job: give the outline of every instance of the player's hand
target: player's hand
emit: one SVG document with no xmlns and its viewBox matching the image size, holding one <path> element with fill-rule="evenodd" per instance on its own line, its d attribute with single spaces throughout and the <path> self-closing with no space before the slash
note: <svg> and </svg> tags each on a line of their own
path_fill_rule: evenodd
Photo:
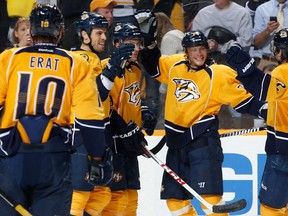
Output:
<svg viewBox="0 0 288 216">
<path fill-rule="evenodd" d="M 151 49 L 153 49 L 154 48 L 156 44 L 157 28 L 157 20 L 155 14 L 149 10 L 145 9 L 146 10 L 140 10 L 135 13 L 135 15 L 134 15 L 137 20 L 139 24 L 142 35 L 144 39 L 144 47 Z"/>
<path fill-rule="evenodd" d="M 142 128 L 144 129 L 147 134 L 147 135 L 151 136 L 154 132 L 154 130 L 156 126 L 157 122 L 157 118 L 154 114 L 149 108 L 148 106 L 141 106 L 142 122 Z"/>
<path fill-rule="evenodd" d="M 124 69 L 126 61 L 131 57 L 134 50 L 134 44 L 124 43 L 120 45 L 120 47 L 115 49 L 113 53 L 112 53 L 108 62 L 105 68 L 103 69 L 102 74 L 103 75 L 113 82 L 116 76 L 121 77 L 122 77 L 125 71 L 125 69 Z"/>
<path fill-rule="evenodd" d="M 129 156 L 137 156 L 142 155 L 144 154 L 143 150 L 142 145 L 148 145 L 143 133 L 142 132 L 139 126 L 132 121 L 130 121 L 127 126 L 127 127 L 120 131 L 120 134 L 119 134 L 114 137 L 117 137 L 125 150 L 125 154 Z"/>
<path fill-rule="evenodd" d="M 225 59 L 229 66 L 230 66 L 236 70 L 238 74 L 239 77 L 246 77 L 250 75 L 256 68 L 256 63 L 254 59 L 250 57 L 250 55 L 245 51 L 243 49 L 239 44 L 235 44 L 227 50 L 227 52 L 225 55 Z"/>
<path fill-rule="evenodd" d="M 95 186 L 104 186 L 108 184 L 112 180 L 113 172 L 113 167 L 112 158 L 113 160 L 112 152 L 110 148 L 106 148 L 105 153 L 103 157 L 102 161 L 93 160 L 90 158 L 88 158 L 88 172 L 85 179 L 91 184 Z"/>
</svg>

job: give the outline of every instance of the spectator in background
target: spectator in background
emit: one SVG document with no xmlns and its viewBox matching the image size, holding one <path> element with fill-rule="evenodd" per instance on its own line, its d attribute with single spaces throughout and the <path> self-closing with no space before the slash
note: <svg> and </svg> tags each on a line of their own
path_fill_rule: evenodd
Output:
<svg viewBox="0 0 288 216">
<path fill-rule="evenodd" d="M 114 8 L 117 4 L 116 1 L 112 0 L 93 0 L 90 4 L 90 12 L 95 12 L 103 16 L 107 19 L 108 23 L 108 27 L 106 33 L 106 41 L 104 51 L 102 52 L 97 53 L 98 56 L 101 60 L 109 57 L 113 50 L 114 49 L 112 37 L 113 37 L 113 14 Z"/>
<path fill-rule="evenodd" d="M 19 18 L 16 23 L 12 33 L 13 40 L 14 46 L 18 47 L 27 46 L 31 46 L 33 43 L 32 38 L 30 32 L 30 23 L 28 18 Z"/>
<path fill-rule="evenodd" d="M 159 12 L 155 14 L 158 23 L 157 28 L 157 34 L 156 38 L 158 46 L 160 49 L 162 55 L 168 55 L 184 53 L 183 47 L 182 44 L 182 40 L 184 36 L 183 32 L 175 28 L 171 20 L 165 13 Z M 167 89 L 167 85 L 163 83 L 161 83 L 159 88 L 160 96 L 160 103 L 161 105 L 159 109 L 158 114 L 157 128 L 165 129 L 164 128 L 164 114 L 165 100 Z M 154 80 L 154 82 L 159 82 L 158 80 Z"/>
<path fill-rule="evenodd" d="M 201 31 L 208 37 L 208 41 L 210 56 L 218 63 L 225 63 L 224 55 L 230 46 L 236 42 L 240 44 L 245 50 L 249 50 L 252 42 L 252 21 L 250 16 L 247 10 L 242 6 L 236 3 L 231 0 L 214 0 L 214 4 L 205 7 L 200 10 L 197 14 L 193 21 L 192 29 Z"/>
<path fill-rule="evenodd" d="M 255 47 L 257 47 L 260 52 L 261 61 L 258 57 L 258 63 L 259 61 L 258 68 L 262 70 L 264 66 L 272 63 L 277 64 L 277 60 L 275 59 L 273 54 L 270 50 L 270 43 L 272 39 L 274 34 L 280 26 L 279 19 L 275 20 L 270 20 L 270 17 L 277 17 L 278 12 L 281 4 L 285 7 L 283 8 L 284 16 L 284 26 L 288 26 L 288 2 L 285 0 L 271 0 L 267 2 L 260 5 L 256 10 L 254 20 L 254 27 L 252 32 L 253 40 Z"/>
<path fill-rule="evenodd" d="M 254 27 L 254 22 L 255 12 L 258 7 L 259 6 L 264 3 L 270 0 L 250 0 L 246 2 L 245 7 L 249 12 L 250 15 L 252 19 L 252 23 Z"/>
<path fill-rule="evenodd" d="M 175 28 L 171 20 L 166 14 L 162 12 L 157 12 L 159 13 L 155 13 L 156 18 L 158 23 L 157 28 L 157 35 L 156 37 L 157 43 L 160 48 L 162 54 L 165 55 L 169 55 L 181 53 L 185 53 L 184 52 L 182 44 L 181 45 L 184 34 L 183 32 Z"/>
<path fill-rule="evenodd" d="M 114 0 L 118 3 L 117 4 L 114 8 L 113 14 L 114 18 L 114 23 L 115 25 L 118 23 L 131 23 L 136 26 L 138 26 L 138 23 L 134 16 L 134 14 L 136 10 L 133 0 Z"/>
</svg>

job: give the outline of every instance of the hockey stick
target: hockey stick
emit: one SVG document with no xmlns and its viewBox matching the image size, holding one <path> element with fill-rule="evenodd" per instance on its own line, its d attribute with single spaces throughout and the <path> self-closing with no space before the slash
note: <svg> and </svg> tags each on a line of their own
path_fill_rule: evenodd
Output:
<svg viewBox="0 0 288 216">
<path fill-rule="evenodd" d="M 232 136 L 236 136 L 251 133 L 265 130 L 268 128 L 264 127 L 258 127 L 258 128 L 242 129 L 244 130 L 235 131 L 224 133 L 219 135 L 220 138 L 223 138 Z M 157 154 L 163 147 L 165 145 L 166 139 L 166 135 L 164 135 L 156 146 L 150 150 L 153 154 Z"/>
<path fill-rule="evenodd" d="M 244 129 L 242 130 L 229 132 L 227 133 L 220 134 L 220 138 L 228 137 L 232 136 L 236 136 L 246 134 L 255 132 L 262 131 L 268 129 L 265 127 L 259 127 L 257 128 Z"/>
<path fill-rule="evenodd" d="M 153 154 L 156 154 L 162 149 L 166 142 L 166 135 L 164 135 L 155 147 L 150 150 Z"/>
<path fill-rule="evenodd" d="M 21 204 L 17 204 L 16 202 L 9 198 L 8 197 L 3 191 L 0 191 L 0 197 L 6 202 L 13 208 L 22 216 L 32 216 L 32 214 L 27 211 Z"/>
<path fill-rule="evenodd" d="M 233 212 L 241 210 L 245 208 L 247 203 L 245 199 L 242 199 L 235 202 L 229 204 L 219 205 L 213 205 L 209 203 L 204 199 L 193 189 L 171 169 L 159 159 L 149 150 L 142 143 L 143 151 L 148 158 L 150 157 L 158 164 L 172 177 L 189 192 L 199 201 L 208 208 L 208 209 L 214 213 L 226 213 Z"/>
</svg>

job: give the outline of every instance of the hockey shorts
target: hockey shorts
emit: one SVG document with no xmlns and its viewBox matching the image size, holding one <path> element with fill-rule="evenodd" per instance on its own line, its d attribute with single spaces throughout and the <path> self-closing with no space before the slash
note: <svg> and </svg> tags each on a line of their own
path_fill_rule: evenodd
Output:
<svg viewBox="0 0 288 216">
<path fill-rule="evenodd" d="M 180 149 L 168 149 L 166 160 L 166 164 L 199 194 L 206 194 L 223 195 L 222 163 L 224 157 L 219 138 L 207 137 L 200 137 Z M 164 172 L 162 182 L 161 199 L 171 199 L 171 198 L 183 200 L 191 199 L 193 196 L 172 177 L 168 173 Z"/>
<path fill-rule="evenodd" d="M 93 191 L 94 190 L 94 186 L 86 181 L 85 178 L 85 177 L 88 172 L 88 162 L 87 157 L 88 159 L 88 154 L 86 149 L 84 145 L 80 145 L 74 150 L 76 150 L 72 155 L 71 159 L 72 169 L 72 178 L 73 190 L 89 191 Z"/>
<path fill-rule="evenodd" d="M 131 189 L 137 190 L 140 189 L 140 182 L 139 178 L 140 178 L 139 170 L 139 166 L 137 156 L 128 156 L 114 153 L 113 156 L 114 175 L 113 176 L 112 183 L 110 183 L 111 191 L 113 191 Z"/>
<path fill-rule="evenodd" d="M 64 146 L 62 140 L 54 138 L 39 147 L 32 148 L 27 144 L 23 144 L 15 155 L 8 157 L 0 157 L 0 174 L 1 190 L 5 192 L 13 200 L 17 203 L 20 203 L 34 215 L 48 216 L 55 215 L 69 215 L 72 195 L 70 152 L 59 149 L 58 146 Z M 0 215 L 5 215 L 14 216 L 18 215 L 15 210 L 2 199 L 0 199 Z M 57 152 L 52 152 L 53 146 L 55 147 L 54 150 L 60 150 Z"/>
<path fill-rule="evenodd" d="M 288 183 L 287 185 L 288 179 L 288 155 L 283 155 L 275 154 L 269 155 L 268 153 L 265 166 L 260 187 L 259 197 L 260 203 L 273 208 L 283 208 L 288 202 Z"/>
</svg>

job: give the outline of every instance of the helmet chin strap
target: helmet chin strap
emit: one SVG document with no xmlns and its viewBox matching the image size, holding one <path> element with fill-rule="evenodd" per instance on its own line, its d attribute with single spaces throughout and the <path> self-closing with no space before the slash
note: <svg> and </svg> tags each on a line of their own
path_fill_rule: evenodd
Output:
<svg viewBox="0 0 288 216">
<path fill-rule="evenodd" d="M 187 60 L 187 63 L 186 63 L 188 67 L 188 69 L 194 71 L 198 71 L 202 69 L 206 68 L 206 64 L 204 64 L 201 66 L 196 66 L 192 67 L 189 60 Z"/>
<path fill-rule="evenodd" d="M 84 40 L 83 42 L 84 44 L 89 46 L 90 49 L 93 53 L 97 54 L 97 51 L 93 48 L 92 44 L 92 40 L 90 36 L 90 35 L 87 34 L 89 39 L 89 43 L 84 43 Z"/>
</svg>

